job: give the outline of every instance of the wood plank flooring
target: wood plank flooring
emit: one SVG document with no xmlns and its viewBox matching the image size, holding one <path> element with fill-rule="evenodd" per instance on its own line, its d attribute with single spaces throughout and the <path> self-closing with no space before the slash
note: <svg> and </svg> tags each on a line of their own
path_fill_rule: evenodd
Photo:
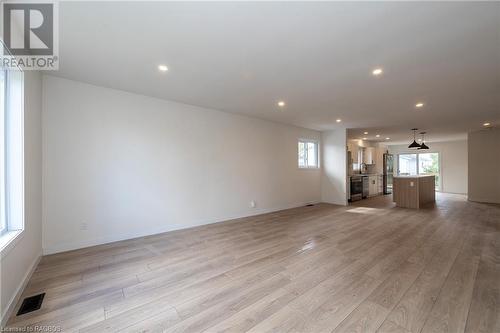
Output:
<svg viewBox="0 0 500 333">
<path fill-rule="evenodd" d="M 42 292 L 47 292 L 42 308 L 32 313 L 10 318 L 9 327 L 53 326 L 65 332 L 259 332 L 463 332 L 500 333 L 500 206 L 467 202 L 463 196 L 439 194 L 435 205 L 419 210 L 395 208 L 389 196 L 371 198 L 346 207 L 324 204 L 293 209 L 99 246 L 43 257 L 21 298 Z"/>
</svg>

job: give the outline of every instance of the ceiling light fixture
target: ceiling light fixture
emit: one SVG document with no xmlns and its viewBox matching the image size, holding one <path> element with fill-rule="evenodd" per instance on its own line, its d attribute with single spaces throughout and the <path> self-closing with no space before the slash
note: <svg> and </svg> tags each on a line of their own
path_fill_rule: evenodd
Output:
<svg viewBox="0 0 500 333">
<path fill-rule="evenodd" d="M 364 134 L 367 135 L 369 133 L 365 131 Z"/>
<path fill-rule="evenodd" d="M 367 140 L 367 138 L 365 137 L 363 137 L 363 140 Z"/>
<path fill-rule="evenodd" d="M 424 149 L 429 149 L 429 148 L 425 143 L 424 138 L 424 134 L 425 136 L 426 132 L 420 132 L 421 136 L 422 134 L 422 140 L 421 138 L 422 144 L 421 143 L 420 148 L 418 148 L 419 150 Z"/>
<path fill-rule="evenodd" d="M 159 68 L 157 69 L 161 71 L 164 72 L 168 71 L 168 67 L 165 65 L 160 65 L 157 67 Z"/>
<path fill-rule="evenodd" d="M 382 74 L 383 72 L 382 68 L 377 68 L 373 70 L 372 73 L 374 76 L 378 76 Z"/>
<path fill-rule="evenodd" d="M 286 105 L 284 101 L 280 101 L 277 103 L 279 107 L 284 107 Z"/>
<path fill-rule="evenodd" d="M 375 136 L 378 138 L 381 136 L 378 134 Z"/>
<path fill-rule="evenodd" d="M 491 123 L 487 122 L 486 122 L 482 124 L 484 125 L 482 126 L 487 127 L 491 125 Z"/>
<path fill-rule="evenodd" d="M 390 137 L 387 137 L 384 139 L 389 140 L 390 140 Z"/>
<path fill-rule="evenodd" d="M 337 121 L 335 122 L 340 123 L 342 120 L 340 118 L 335 120 Z"/>
<path fill-rule="evenodd" d="M 413 131 L 414 139 L 412 143 L 408 146 L 408 148 L 413 149 L 417 149 L 421 147 L 421 145 L 416 142 L 416 137 L 415 139 L 417 128 L 413 128 L 412 131 Z"/>
<path fill-rule="evenodd" d="M 420 102 L 416 104 L 415 107 L 418 108 L 422 108 L 424 105 L 424 103 Z"/>
</svg>

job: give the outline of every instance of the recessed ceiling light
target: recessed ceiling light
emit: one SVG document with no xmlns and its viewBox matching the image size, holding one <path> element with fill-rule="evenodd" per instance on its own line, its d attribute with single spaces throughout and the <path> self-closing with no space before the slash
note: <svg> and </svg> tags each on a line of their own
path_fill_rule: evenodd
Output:
<svg viewBox="0 0 500 333">
<path fill-rule="evenodd" d="M 165 65 L 160 65 L 157 67 L 159 68 L 157 69 L 161 71 L 164 72 L 168 71 L 168 67 Z"/>
<path fill-rule="evenodd" d="M 390 138 L 388 137 L 384 138 L 387 140 L 390 140 Z"/>
<path fill-rule="evenodd" d="M 420 102 L 416 104 L 415 107 L 418 108 L 422 108 L 424 105 L 425 104 Z"/>
<path fill-rule="evenodd" d="M 482 125 L 486 127 L 491 125 L 491 123 L 487 122 Z"/>
<path fill-rule="evenodd" d="M 340 119 L 336 119 L 336 122 L 339 123 L 343 120 Z"/>
<path fill-rule="evenodd" d="M 367 138 L 365 137 L 363 137 L 363 140 L 367 140 Z"/>
<path fill-rule="evenodd" d="M 284 101 L 280 101 L 277 103 L 279 107 L 284 107 L 286 105 Z"/>
<path fill-rule="evenodd" d="M 372 73 L 375 76 L 381 75 L 383 72 L 382 68 L 377 68 L 373 70 Z"/>
<path fill-rule="evenodd" d="M 378 138 L 381 136 L 378 134 L 375 136 Z"/>
<path fill-rule="evenodd" d="M 364 134 L 367 135 L 369 133 L 365 131 Z"/>
</svg>

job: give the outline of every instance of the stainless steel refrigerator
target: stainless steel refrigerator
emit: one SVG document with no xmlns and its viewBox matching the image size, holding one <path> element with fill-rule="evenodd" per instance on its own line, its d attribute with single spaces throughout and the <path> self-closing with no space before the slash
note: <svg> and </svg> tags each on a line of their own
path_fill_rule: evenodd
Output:
<svg viewBox="0 0 500 333">
<path fill-rule="evenodd" d="M 392 194 L 393 184 L 394 159 L 392 154 L 385 153 L 383 156 L 383 193 L 386 194 Z"/>
</svg>

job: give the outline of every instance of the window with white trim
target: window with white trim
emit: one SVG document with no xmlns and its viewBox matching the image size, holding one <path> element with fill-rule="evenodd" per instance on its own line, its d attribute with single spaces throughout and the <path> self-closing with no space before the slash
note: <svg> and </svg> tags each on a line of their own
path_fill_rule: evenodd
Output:
<svg viewBox="0 0 500 333">
<path fill-rule="evenodd" d="M 0 73 L 0 126 L 1 130 L 0 137 L 0 166 L 1 164 L 0 181 L 0 235 L 3 235 L 7 230 L 7 219 L 6 208 L 7 204 L 6 197 L 5 174 L 6 169 L 5 156 L 5 118 L 6 96 L 6 71 L 2 70 Z"/>
<path fill-rule="evenodd" d="M 0 237 L 0 246 L 2 250 L 6 243 L 3 236 L 7 238 L 14 232 L 23 230 L 24 226 L 24 135 L 24 93 L 23 72 L 19 70 L 10 70 L 0 69 Z"/>
<path fill-rule="evenodd" d="M 298 164 L 299 168 L 318 168 L 319 166 L 318 142 L 313 140 L 306 140 L 300 139 L 298 143 Z"/>
</svg>

